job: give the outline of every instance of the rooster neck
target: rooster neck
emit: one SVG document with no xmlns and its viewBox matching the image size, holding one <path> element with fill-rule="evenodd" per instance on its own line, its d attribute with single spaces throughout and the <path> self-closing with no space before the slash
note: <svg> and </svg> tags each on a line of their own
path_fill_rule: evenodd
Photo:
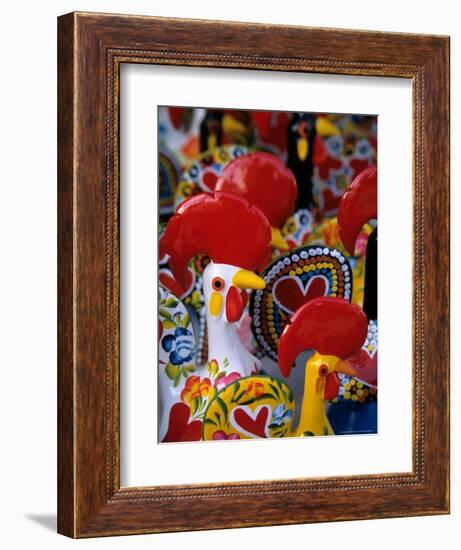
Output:
<svg viewBox="0 0 461 550">
<path fill-rule="evenodd" d="M 222 370 L 224 368 L 229 372 L 237 372 L 242 376 L 249 376 L 255 369 L 257 360 L 248 352 L 241 342 L 237 331 L 236 324 L 230 324 L 225 322 L 213 321 L 208 323 L 208 345 L 209 349 L 208 360 L 215 359 Z M 224 367 L 224 362 L 228 363 L 229 367 Z"/>
<path fill-rule="evenodd" d="M 325 406 L 325 402 L 323 396 L 323 385 L 320 392 L 316 389 L 317 383 L 317 369 L 310 364 L 309 360 L 306 365 L 305 374 L 304 394 L 302 402 L 302 406 L 299 424 L 295 432 L 295 436 L 312 435 L 332 435 L 333 431 L 326 415 Z"/>
</svg>

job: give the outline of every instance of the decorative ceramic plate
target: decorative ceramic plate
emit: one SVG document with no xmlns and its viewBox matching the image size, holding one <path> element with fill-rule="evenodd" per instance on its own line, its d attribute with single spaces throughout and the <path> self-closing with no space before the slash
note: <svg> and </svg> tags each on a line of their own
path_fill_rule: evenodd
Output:
<svg viewBox="0 0 461 550">
<path fill-rule="evenodd" d="M 263 353 L 277 362 L 278 344 L 280 336 L 290 316 L 304 303 L 314 298 L 321 296 L 341 297 L 350 301 L 352 294 L 352 272 L 349 262 L 341 252 L 333 248 L 318 246 L 297 248 L 273 262 L 261 274 L 266 283 L 266 288 L 252 293 L 250 304 L 250 313 L 252 320 L 252 329 L 257 342 Z"/>
</svg>

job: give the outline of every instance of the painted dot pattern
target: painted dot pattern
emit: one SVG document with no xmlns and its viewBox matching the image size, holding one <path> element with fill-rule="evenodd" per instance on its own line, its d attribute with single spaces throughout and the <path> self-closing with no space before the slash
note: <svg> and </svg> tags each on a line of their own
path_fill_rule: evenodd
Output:
<svg viewBox="0 0 461 550">
<path fill-rule="evenodd" d="M 250 151 L 247 147 L 231 144 L 233 145 L 224 145 L 205 152 L 182 173 L 175 197 L 175 207 L 191 196 L 204 192 L 212 192 L 223 169 L 233 160 L 249 153 Z"/>
<path fill-rule="evenodd" d="M 337 398 L 332 402 L 343 401 L 364 403 L 376 401 L 378 392 L 377 387 L 370 385 L 363 381 L 347 375 L 338 373 L 340 384 L 339 392 Z M 362 348 L 367 352 L 370 357 L 374 357 L 378 350 L 378 325 L 376 320 L 371 320 L 369 324 L 367 336 Z"/>
<path fill-rule="evenodd" d="M 322 295 L 334 297 L 340 297 L 350 301 L 352 294 L 352 272 L 349 263 L 340 251 L 328 247 L 312 246 L 295 249 L 285 256 L 279 258 L 268 266 L 261 275 L 266 283 L 265 289 L 253 292 L 250 304 L 250 313 L 252 320 L 252 330 L 262 354 L 277 360 L 279 339 L 289 318 L 294 311 L 295 306 L 300 306 L 317 295 L 310 293 L 313 287 L 313 281 L 318 278 L 322 279 Z M 292 295 L 289 301 L 288 291 Z"/>
</svg>

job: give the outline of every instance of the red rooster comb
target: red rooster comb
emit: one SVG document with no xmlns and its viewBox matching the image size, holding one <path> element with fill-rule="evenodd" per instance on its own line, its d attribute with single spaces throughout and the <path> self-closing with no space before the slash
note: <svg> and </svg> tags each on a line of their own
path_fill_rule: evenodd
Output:
<svg viewBox="0 0 461 550">
<path fill-rule="evenodd" d="M 339 235 L 342 242 L 350 254 L 354 255 L 355 243 L 358 235 L 364 224 L 371 219 L 377 218 L 377 170 L 376 166 L 372 166 L 363 171 L 354 179 L 349 188 L 344 194 L 340 202 L 338 213 Z"/>
<path fill-rule="evenodd" d="M 361 348 L 366 337 L 368 329 L 367 317 L 359 306 L 350 303 L 342 298 L 326 297 L 319 297 L 308 302 L 297 310 L 285 327 L 280 339 L 278 354 L 278 363 L 281 373 L 285 376 L 289 376 L 292 366 L 300 352 L 312 348 L 322 355 L 333 355 L 345 360 Z"/>
<path fill-rule="evenodd" d="M 297 187 L 295 178 L 293 174 L 278 157 L 269 153 L 257 152 L 237 158 L 226 166 L 216 184 L 216 190 L 231 192 L 244 197 L 252 204 L 256 205 L 266 216 L 271 226 L 275 228 L 281 228 L 287 219 L 294 211 L 297 194 Z"/>
<path fill-rule="evenodd" d="M 259 209 L 249 204 L 244 198 L 226 192 L 216 192 L 212 194 L 203 193 L 190 198 L 182 203 L 173 217 L 169 220 L 162 241 L 162 249 L 170 256 L 169 266 L 177 282 L 185 288 L 187 284 L 187 267 L 190 260 L 198 254 L 206 254 L 216 263 L 222 263 L 250 270 L 257 269 L 267 258 L 270 251 L 271 231 L 267 219 Z"/>
</svg>

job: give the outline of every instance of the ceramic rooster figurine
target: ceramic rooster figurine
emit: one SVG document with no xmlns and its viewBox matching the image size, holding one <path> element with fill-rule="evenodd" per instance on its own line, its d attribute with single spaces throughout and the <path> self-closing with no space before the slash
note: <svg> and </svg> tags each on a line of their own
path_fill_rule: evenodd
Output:
<svg viewBox="0 0 461 550">
<path fill-rule="evenodd" d="M 278 365 L 282 374 L 287 378 L 298 355 L 304 350 L 313 350 L 314 354 L 306 361 L 304 395 L 299 423 L 293 435 L 302 436 L 333 435 L 333 431 L 326 415 L 325 402 L 335 398 L 339 389 L 338 372 L 355 376 L 355 371 L 347 360 L 360 349 L 367 336 L 368 321 L 361 308 L 341 298 L 319 297 L 310 301 L 296 311 L 285 328 L 280 339 L 278 354 Z"/>
<path fill-rule="evenodd" d="M 339 205 L 338 216 L 339 236 L 347 251 L 353 256 L 358 235 L 366 222 L 377 219 L 377 166 L 372 166 L 360 173 L 353 181 L 343 196 Z M 363 308 L 370 321 L 377 319 L 377 228 L 375 228 L 368 238 L 366 254 L 364 300 Z"/>
</svg>

